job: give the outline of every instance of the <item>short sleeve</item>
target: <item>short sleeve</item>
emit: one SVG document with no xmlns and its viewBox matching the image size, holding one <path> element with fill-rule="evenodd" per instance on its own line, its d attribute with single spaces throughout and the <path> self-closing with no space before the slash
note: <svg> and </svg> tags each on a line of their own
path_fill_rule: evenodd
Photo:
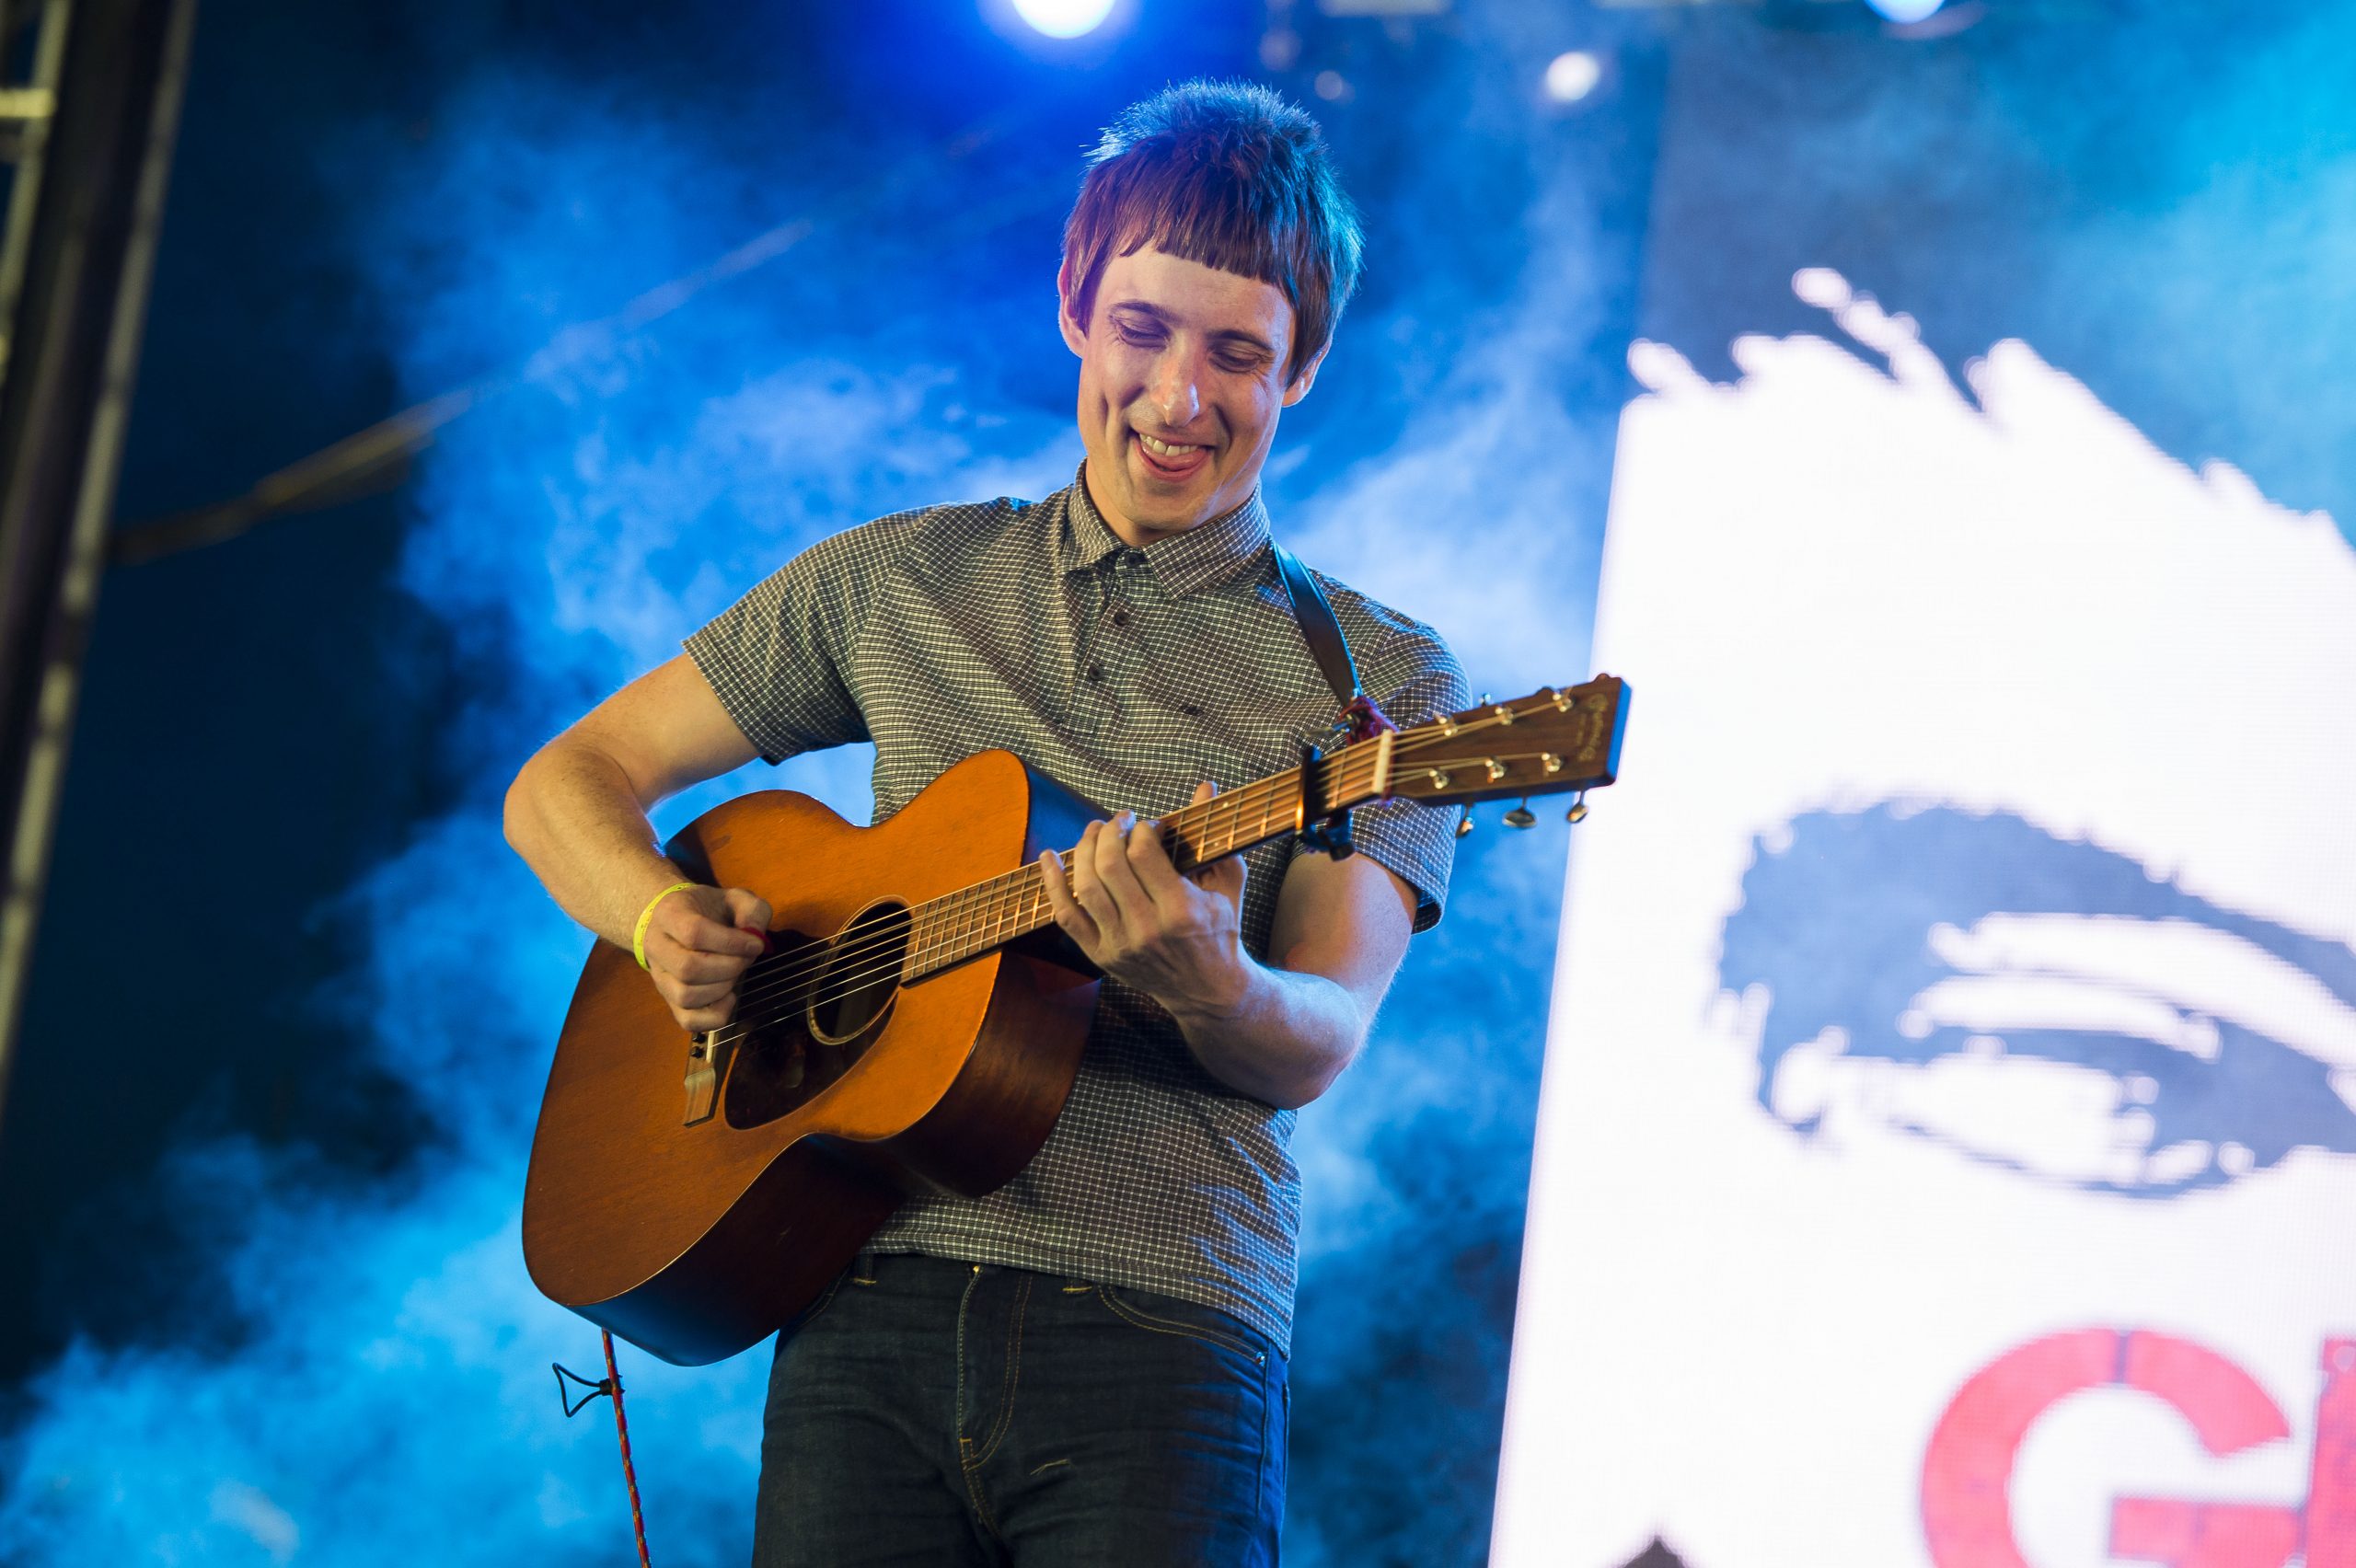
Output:
<svg viewBox="0 0 2356 1568">
<path fill-rule="evenodd" d="M 1354 849 L 1402 878 L 1417 895 L 1413 928 L 1416 933 L 1431 928 L 1441 917 L 1453 862 L 1460 810 L 1454 806 L 1432 806 L 1403 798 L 1360 806 L 1351 813 Z M 1361 680 L 1385 715 L 1403 731 L 1470 706 L 1470 695 L 1461 668 L 1443 641 L 1426 628 L 1408 622 L 1405 628 L 1388 640 L 1366 663 Z"/>
<path fill-rule="evenodd" d="M 765 759 L 773 764 L 795 755 L 870 738 L 849 677 L 861 619 L 894 557 L 905 519 L 893 516 L 824 539 L 796 557 L 685 640 L 684 647 L 741 731 Z"/>
</svg>

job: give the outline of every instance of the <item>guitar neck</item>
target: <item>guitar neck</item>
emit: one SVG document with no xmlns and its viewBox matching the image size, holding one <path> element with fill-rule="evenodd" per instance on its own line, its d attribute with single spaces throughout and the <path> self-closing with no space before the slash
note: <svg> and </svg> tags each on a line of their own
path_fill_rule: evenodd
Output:
<svg viewBox="0 0 2356 1568">
<path fill-rule="evenodd" d="M 1302 767 L 1290 768 L 1161 818 L 1162 842 L 1176 870 L 1183 875 L 1294 832 L 1334 813 L 1382 797 L 1388 790 L 1395 734 L 1387 732 L 1311 764 L 1305 794 Z M 914 906 L 904 982 L 913 982 L 1030 935 L 1054 923 L 1053 907 L 1041 866 L 1032 864 Z M 1065 851 L 1065 884 L 1068 892 L 1070 850 Z"/>
</svg>

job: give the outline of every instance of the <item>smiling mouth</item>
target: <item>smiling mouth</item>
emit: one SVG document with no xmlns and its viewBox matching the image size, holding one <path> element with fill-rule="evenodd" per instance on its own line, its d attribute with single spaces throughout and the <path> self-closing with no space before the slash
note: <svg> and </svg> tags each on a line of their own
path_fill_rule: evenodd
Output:
<svg viewBox="0 0 2356 1568">
<path fill-rule="evenodd" d="M 1175 479 L 1190 476 L 1207 461 L 1210 448 L 1207 445 L 1172 443 L 1140 432 L 1133 432 L 1140 455 L 1149 472 L 1157 477 Z"/>
</svg>

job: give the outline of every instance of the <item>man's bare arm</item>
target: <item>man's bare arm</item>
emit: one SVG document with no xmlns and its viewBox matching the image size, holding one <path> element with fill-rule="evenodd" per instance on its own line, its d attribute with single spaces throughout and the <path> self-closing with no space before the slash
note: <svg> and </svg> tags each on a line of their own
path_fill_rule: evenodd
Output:
<svg viewBox="0 0 2356 1568">
<path fill-rule="evenodd" d="M 1368 858 L 1296 858 L 1280 893 L 1270 940 L 1271 963 L 1255 963 L 1242 948 L 1237 917 L 1244 877 L 1241 858 L 1221 861 L 1203 873 L 1200 886 L 1175 873 L 1152 824 L 1124 833 L 1127 819 L 1091 825 L 1073 860 L 1068 895 L 1052 857 L 1042 858 L 1059 923 L 1105 971 L 1155 997 L 1174 1016 L 1197 1060 L 1223 1084 L 1279 1107 L 1298 1107 L 1323 1094 L 1362 1046 L 1407 945 L 1416 896 L 1406 883 Z"/>
<path fill-rule="evenodd" d="M 1298 1107 L 1325 1093 L 1364 1046 L 1378 1009 L 1406 951 L 1416 902 L 1413 888 L 1364 855 L 1339 860 L 1310 854 L 1293 859 L 1281 891 L 1270 941 L 1271 963 L 1251 965 L 1249 985 L 1230 1002 L 1173 1011 L 1197 1059 L 1220 1081 L 1281 1107 Z"/>
<path fill-rule="evenodd" d="M 505 797 L 506 838 L 568 914 L 596 934 L 627 949 L 647 902 L 684 876 L 657 848 L 647 813 L 678 790 L 737 767 L 757 755 L 691 660 L 680 655 L 625 686 L 542 748 L 521 770 Z M 645 949 L 655 983 L 685 1029 L 712 1028 L 730 1016 L 735 978 L 764 946 L 749 930 L 766 929 L 770 911 L 745 890 L 696 889 L 664 899 L 649 926 Z"/>
</svg>

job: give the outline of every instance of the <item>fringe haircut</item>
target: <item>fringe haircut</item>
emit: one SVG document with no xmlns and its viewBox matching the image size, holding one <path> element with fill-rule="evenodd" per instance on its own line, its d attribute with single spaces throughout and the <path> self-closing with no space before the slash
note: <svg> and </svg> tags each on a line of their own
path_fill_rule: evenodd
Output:
<svg viewBox="0 0 2356 1568">
<path fill-rule="evenodd" d="M 1268 88 L 1254 84 L 1195 80 L 1172 86 L 1126 110 L 1102 133 L 1067 225 L 1063 252 L 1073 285 L 1064 304 L 1084 331 L 1091 324 L 1097 289 L 1108 259 L 1153 246 L 1173 256 L 1272 284 L 1284 294 L 1295 312 L 1294 334 L 1285 376 L 1288 385 L 1326 345 L 1360 275 L 1363 239 L 1357 213 L 1338 183 L 1322 133 L 1312 117 Z"/>
</svg>

